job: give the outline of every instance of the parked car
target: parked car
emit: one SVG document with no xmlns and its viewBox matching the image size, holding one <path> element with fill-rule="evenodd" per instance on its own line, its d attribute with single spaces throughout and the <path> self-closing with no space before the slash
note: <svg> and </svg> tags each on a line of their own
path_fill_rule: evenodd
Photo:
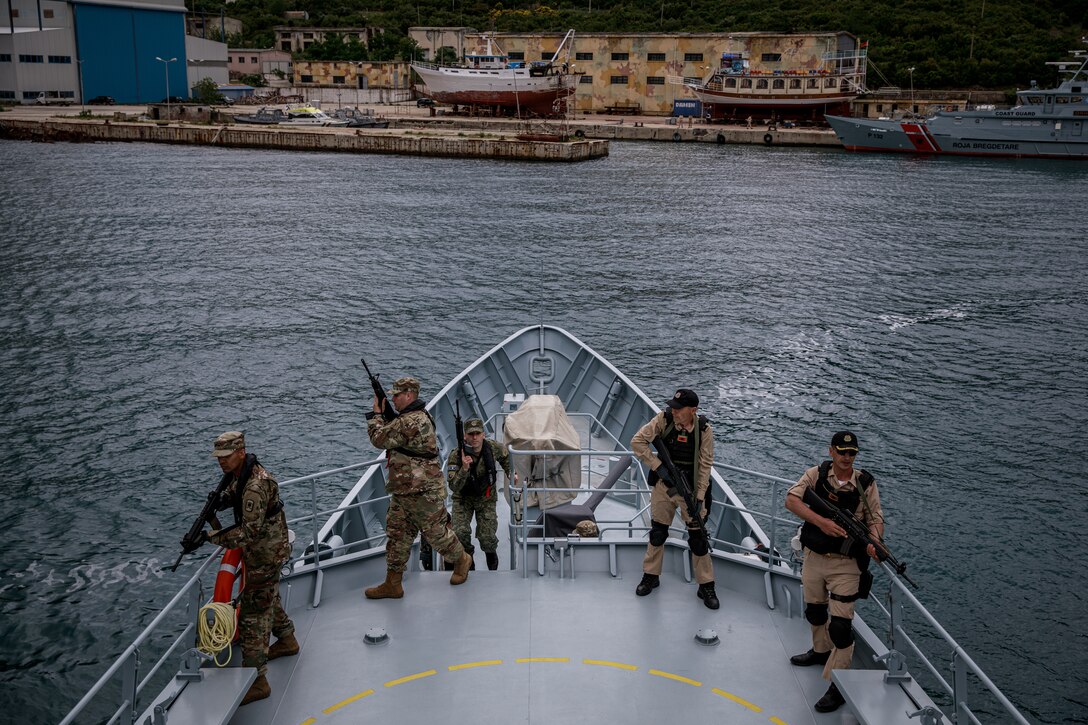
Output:
<svg viewBox="0 0 1088 725">
<path fill-rule="evenodd" d="M 436 105 L 436 101 L 432 98 L 426 97 L 422 97 L 417 100 L 416 107 L 432 107 Z"/>
<path fill-rule="evenodd" d="M 177 96 L 169 96 L 161 100 L 160 103 L 184 103 L 188 100 L 178 96 Z"/>
<path fill-rule="evenodd" d="M 109 96 L 102 95 L 91 98 L 87 103 L 89 105 L 115 105 L 115 99 Z"/>
</svg>

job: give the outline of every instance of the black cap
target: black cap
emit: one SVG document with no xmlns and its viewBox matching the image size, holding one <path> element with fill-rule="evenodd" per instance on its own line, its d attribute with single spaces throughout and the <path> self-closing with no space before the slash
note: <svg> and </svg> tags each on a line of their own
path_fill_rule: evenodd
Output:
<svg viewBox="0 0 1088 725">
<path fill-rule="evenodd" d="M 699 399 L 696 393 L 689 389 L 685 389 L 681 388 L 676 391 L 671 399 L 665 402 L 669 407 L 674 408 L 697 407 L 699 403 Z"/>
<path fill-rule="evenodd" d="M 859 450 L 858 438 L 852 433 L 848 431 L 841 431 L 834 434 L 830 445 L 840 451 L 847 450 Z"/>
</svg>

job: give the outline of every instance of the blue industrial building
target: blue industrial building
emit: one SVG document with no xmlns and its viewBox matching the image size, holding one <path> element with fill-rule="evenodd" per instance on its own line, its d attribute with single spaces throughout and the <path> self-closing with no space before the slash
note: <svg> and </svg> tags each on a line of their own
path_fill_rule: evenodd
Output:
<svg viewBox="0 0 1088 725">
<path fill-rule="evenodd" d="M 186 7 L 183 0 L 0 0 L 0 33 L 0 101 L 33 102 L 43 92 L 47 99 L 80 101 L 106 95 L 120 103 L 158 102 L 168 96 L 189 97 L 190 87 L 185 20 Z M 209 65 L 208 40 L 189 39 L 202 44 L 200 64 Z M 224 81 L 226 73 L 226 46 L 221 44 Z"/>
</svg>

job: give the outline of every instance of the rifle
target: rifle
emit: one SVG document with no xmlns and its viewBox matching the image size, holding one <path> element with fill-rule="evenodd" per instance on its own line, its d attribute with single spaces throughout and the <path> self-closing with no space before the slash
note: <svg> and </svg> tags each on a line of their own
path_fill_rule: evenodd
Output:
<svg viewBox="0 0 1088 725">
<path fill-rule="evenodd" d="M 459 411 L 459 399 L 455 403 L 455 426 L 456 438 L 458 450 L 462 456 L 466 455 L 463 424 Z"/>
<path fill-rule="evenodd" d="M 879 562 L 886 562 L 894 568 L 897 574 L 915 588 L 920 588 L 905 574 L 906 564 L 898 561 L 884 544 L 876 538 L 872 536 L 867 525 L 856 517 L 854 513 L 840 508 L 818 496 L 812 488 L 806 488 L 802 501 L 818 514 L 834 521 L 846 531 L 847 537 L 858 543 L 874 546 Z M 868 554 L 863 551 L 861 555 L 867 558 Z"/>
<path fill-rule="evenodd" d="M 204 505 L 195 521 L 181 541 L 182 552 L 170 571 L 176 571 L 184 556 L 197 550 L 204 543 L 203 531 L 205 526 L 220 509 L 219 505 L 225 492 L 234 477 L 233 473 L 227 471 L 223 476 L 215 490 L 209 494 Z"/>
<path fill-rule="evenodd" d="M 376 398 L 381 408 L 381 415 L 387 423 L 397 418 L 398 414 L 393 407 L 391 402 L 387 399 L 386 394 L 377 376 L 371 373 L 366 363 L 364 357 L 360 359 L 369 378 Z"/>
<path fill-rule="evenodd" d="M 670 455 L 660 436 L 651 441 L 659 458 L 671 477 L 675 482 L 676 489 L 684 499 L 690 520 L 696 524 L 698 529 L 706 539 L 709 548 L 711 543 L 709 534 L 706 530 L 702 515 L 700 514 L 698 502 L 695 498 L 694 490 L 685 473 L 678 468 L 672 460 Z"/>
</svg>

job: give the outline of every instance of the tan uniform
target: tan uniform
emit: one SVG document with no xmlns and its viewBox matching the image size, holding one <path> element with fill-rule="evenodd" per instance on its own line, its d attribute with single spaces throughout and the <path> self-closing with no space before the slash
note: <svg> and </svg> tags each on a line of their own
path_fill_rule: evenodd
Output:
<svg viewBox="0 0 1088 725">
<path fill-rule="evenodd" d="M 651 494 L 651 518 L 656 530 L 670 526 L 678 508 L 684 524 L 689 528 L 689 537 L 695 527 L 689 516 L 683 497 L 678 494 L 670 497 L 664 484 L 654 485 Z M 705 428 L 699 431 L 700 441 L 694 467 L 695 494 L 699 503 L 700 515 L 705 515 L 705 495 L 710 483 L 710 476 L 714 455 L 714 442 L 712 428 L 708 423 Z M 652 441 L 667 429 L 664 411 L 645 424 L 632 438 L 631 446 L 637 457 L 652 471 L 663 465 L 652 446 Z M 652 530 L 643 565 L 644 573 L 660 575 L 663 566 L 664 550 L 663 544 L 654 544 L 656 531 Z M 694 572 L 698 584 L 714 582 L 713 565 L 708 554 L 693 555 Z M 700 423 L 697 418 L 694 425 L 699 427 Z"/>
<path fill-rule="evenodd" d="M 826 607 L 830 601 L 830 617 L 852 620 L 854 613 L 854 601 L 844 602 L 828 595 L 851 597 L 858 592 L 860 576 L 857 560 L 848 556 L 834 553 L 820 554 L 805 547 L 802 574 L 803 594 L 808 617 L 808 606 Z M 830 680 L 832 669 L 849 669 L 853 652 L 852 633 L 849 637 L 851 644 L 846 647 L 836 647 L 827 619 L 821 624 L 813 624 L 810 617 L 814 652 L 831 652 L 823 671 L 824 679 Z M 867 487 L 863 498 L 854 512 L 857 517 L 868 525 L 885 522 L 875 481 Z M 807 470 L 787 494 L 803 498 L 806 488 L 814 488 L 819 478 L 819 466 L 814 466 Z M 832 467 L 828 472 L 828 482 L 834 491 L 850 492 L 860 489 L 859 483 L 860 469 L 854 467 L 851 480 L 842 485 L 837 481 Z"/>
</svg>

